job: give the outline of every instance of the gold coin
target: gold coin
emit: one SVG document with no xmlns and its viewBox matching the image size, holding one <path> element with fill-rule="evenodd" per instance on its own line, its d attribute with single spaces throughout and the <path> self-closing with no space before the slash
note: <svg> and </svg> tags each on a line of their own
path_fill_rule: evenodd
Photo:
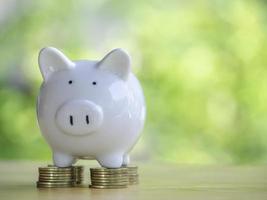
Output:
<svg viewBox="0 0 267 200">
<path fill-rule="evenodd" d="M 91 174 L 90 177 L 93 178 L 94 177 L 99 178 L 97 177 L 102 178 L 128 178 L 128 175 L 126 174 Z"/>
<path fill-rule="evenodd" d="M 92 172 L 89 174 L 94 175 L 114 175 L 112 176 L 120 175 L 124 175 L 124 176 L 129 174 L 126 172 Z"/>
<path fill-rule="evenodd" d="M 109 182 L 119 182 L 121 181 L 126 182 L 130 180 L 126 179 L 104 179 L 96 178 L 98 179 L 94 178 L 91 178 L 91 181 L 101 181 L 106 182 L 104 181 Z"/>
<path fill-rule="evenodd" d="M 73 181 L 69 182 L 59 182 L 51 181 L 53 182 L 49 181 L 50 182 L 40 181 L 41 180 L 37 181 L 40 182 L 37 184 L 50 185 L 48 184 L 52 185 L 50 184 L 58 185 L 62 185 L 60 184 L 66 185 L 70 185 L 75 183 Z"/>
<path fill-rule="evenodd" d="M 122 177 L 108 177 L 94 176 L 89 177 L 92 179 L 99 180 L 128 180 L 129 178 L 124 176 Z"/>
<path fill-rule="evenodd" d="M 39 170 L 39 173 L 74 173 L 74 171 L 72 170 L 56 170 L 52 169 L 54 170 Z"/>
<path fill-rule="evenodd" d="M 99 182 L 108 183 L 126 183 L 130 180 L 101 180 L 97 179 L 99 180 L 91 179 L 91 182 L 95 182 L 93 183 L 97 182 L 101 183 Z"/>
<path fill-rule="evenodd" d="M 47 175 L 45 174 L 59 175 L 74 175 L 71 171 L 67 172 L 53 171 L 40 171 L 39 174 L 43 174 Z"/>
<path fill-rule="evenodd" d="M 74 187 L 74 185 L 68 185 L 70 184 L 62 185 L 47 185 L 37 184 L 37 186 L 36 184 L 37 188 L 67 188 Z"/>
<path fill-rule="evenodd" d="M 84 168 L 84 167 L 80 165 L 76 165 L 68 167 L 58 167 L 54 165 L 49 164 L 47 167 L 42 167 L 45 168 L 57 168 L 64 169 L 71 168 L 80 169 Z"/>
<path fill-rule="evenodd" d="M 73 180 L 52 180 L 42 179 L 37 180 L 42 183 L 72 183 L 76 181 Z"/>
<path fill-rule="evenodd" d="M 39 168 L 39 172 L 72 172 L 75 171 L 71 168 L 56 168 L 52 167 L 54 168 Z"/>
<path fill-rule="evenodd" d="M 114 186 L 113 184 L 113 186 L 109 186 L 97 185 L 89 185 L 90 188 L 99 189 L 114 189 L 127 188 L 127 185 Z"/>
<path fill-rule="evenodd" d="M 72 177 L 76 177 L 74 175 L 70 174 L 39 174 L 39 176 L 44 177 L 60 177 L 65 178 Z"/>
<path fill-rule="evenodd" d="M 128 172 L 124 170 L 125 171 L 122 170 L 120 171 L 90 171 L 91 174 L 128 174 Z"/>
<path fill-rule="evenodd" d="M 39 171 L 39 173 L 43 174 L 41 173 L 48 174 L 46 173 L 53 174 L 75 174 L 71 171 Z"/>
<path fill-rule="evenodd" d="M 127 175 L 128 173 L 124 171 L 119 172 L 121 171 L 119 171 L 115 172 L 117 171 L 111 172 L 105 171 L 107 172 L 91 172 L 91 175 Z"/>
<path fill-rule="evenodd" d="M 73 180 L 64 181 L 60 180 L 47 180 L 39 179 L 38 182 L 43 183 L 59 183 L 60 184 L 61 183 L 66 184 L 70 184 L 76 182 Z"/>
<path fill-rule="evenodd" d="M 121 182 L 123 181 L 117 182 L 113 182 L 115 181 L 110 182 L 96 181 L 91 180 L 91 184 L 94 185 L 127 185 L 128 183 L 128 181 L 127 181 Z"/>
<path fill-rule="evenodd" d="M 127 172 L 127 169 L 125 168 L 90 168 L 90 171 L 97 172 L 120 172 L 124 171 Z"/>
<path fill-rule="evenodd" d="M 84 168 L 83 166 L 79 166 L 63 167 L 58 167 L 54 165 L 48 165 L 48 167 L 40 167 L 41 170 L 64 170 L 64 171 L 68 170 L 72 170 L 76 172 L 81 172 L 85 169 Z"/>
<path fill-rule="evenodd" d="M 75 176 L 71 173 L 39 173 L 39 175 L 48 176 Z"/>
<path fill-rule="evenodd" d="M 93 173 L 93 175 L 91 172 L 90 176 L 93 177 L 128 177 L 128 175 L 126 174 L 97 174 Z"/>
<path fill-rule="evenodd" d="M 51 185 L 52 186 L 56 186 L 67 185 L 71 185 L 74 183 L 72 182 L 67 182 L 63 183 L 59 182 L 45 182 L 37 181 L 36 184 L 42 186 L 40 185 L 47 186 L 45 185 L 50 186 Z"/>
<path fill-rule="evenodd" d="M 126 176 L 129 174 L 126 172 L 100 172 L 102 173 L 98 172 L 93 172 L 92 174 L 92 172 L 89 174 L 94 175 L 111 175 L 115 176 L 118 175 L 122 175 Z"/>
<path fill-rule="evenodd" d="M 39 170 L 39 173 L 73 173 L 73 170 L 62 170 L 56 169 L 52 169 L 50 170 Z"/>
<path fill-rule="evenodd" d="M 39 176 L 39 179 L 53 180 L 72 180 L 73 178 L 73 180 L 76 178 L 72 177 L 49 177 Z"/>
<path fill-rule="evenodd" d="M 51 166 L 52 165 L 45 167 L 39 167 L 39 169 L 72 169 L 72 167 L 63 167 Z"/>
<path fill-rule="evenodd" d="M 73 176 L 53 176 L 39 175 L 39 178 L 45 178 L 49 179 L 47 178 L 56 179 L 75 179 L 75 177 Z"/>
<path fill-rule="evenodd" d="M 42 188 L 71 188 L 75 186 L 73 185 L 67 185 L 55 186 L 51 185 L 53 186 L 49 185 L 37 185 L 37 188 L 41 189 Z"/>
<path fill-rule="evenodd" d="M 99 172 L 103 172 L 110 171 L 108 172 L 113 171 L 111 172 L 115 171 L 117 172 L 118 171 L 127 171 L 127 168 L 90 168 L 90 171 Z"/>
<path fill-rule="evenodd" d="M 112 168 L 98 167 L 89 168 L 92 170 L 123 170 L 127 168 L 124 167 L 116 168 Z"/>
<path fill-rule="evenodd" d="M 115 183 L 111 183 L 113 184 L 107 183 L 91 183 L 91 185 L 96 186 L 126 186 L 129 184 L 127 183 L 128 184 L 122 183 L 119 184 Z"/>
<path fill-rule="evenodd" d="M 126 178 L 97 178 L 93 177 L 95 178 L 91 178 L 91 180 L 102 181 L 127 181 L 130 179 Z"/>
<path fill-rule="evenodd" d="M 74 177 L 74 175 L 72 174 L 47 174 L 41 173 L 43 174 L 39 173 L 39 176 L 55 177 Z"/>
</svg>

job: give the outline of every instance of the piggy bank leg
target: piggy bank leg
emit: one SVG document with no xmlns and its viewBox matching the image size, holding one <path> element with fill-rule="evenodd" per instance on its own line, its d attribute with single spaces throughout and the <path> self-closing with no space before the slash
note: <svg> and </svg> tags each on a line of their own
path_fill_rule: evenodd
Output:
<svg viewBox="0 0 267 200">
<path fill-rule="evenodd" d="M 97 161 L 99 162 L 102 167 L 111 168 L 120 168 L 122 165 L 123 159 L 123 155 L 121 154 L 108 154 L 110 155 L 105 155 L 97 157 Z"/>
<path fill-rule="evenodd" d="M 128 154 L 124 154 L 123 159 L 123 164 L 121 165 L 125 166 L 129 166 L 128 165 L 130 162 L 130 158 Z"/>
<path fill-rule="evenodd" d="M 76 159 L 72 156 L 65 154 L 57 152 L 55 152 L 53 153 L 53 157 L 54 165 L 56 165 L 58 167 L 68 167 L 72 165 L 74 162 L 75 164 Z"/>
</svg>

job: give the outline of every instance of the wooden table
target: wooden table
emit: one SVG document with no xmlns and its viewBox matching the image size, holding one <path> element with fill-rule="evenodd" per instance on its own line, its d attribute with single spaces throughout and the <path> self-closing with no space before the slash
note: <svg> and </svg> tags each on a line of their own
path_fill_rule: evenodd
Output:
<svg viewBox="0 0 267 200">
<path fill-rule="evenodd" d="M 200 166 L 190 165 L 186 166 L 154 163 L 144 164 L 139 163 L 140 185 L 132 186 L 126 189 L 89 189 L 88 187 L 80 188 L 44 189 L 37 189 L 35 183 L 38 177 L 37 170 L 39 166 L 44 166 L 46 163 L 17 162 L 0 162 L 0 200 L 24 200 L 41 199 L 66 200 L 70 199 L 75 200 L 103 199 L 110 200 L 114 199 L 118 200 L 123 199 L 151 199 L 156 200 L 179 199 L 183 200 L 188 199 L 203 199 L 207 200 L 226 199 L 231 199 L 235 200 L 240 199 L 256 200 L 267 199 L 267 166 Z M 87 175 L 89 169 L 86 169 Z"/>
</svg>

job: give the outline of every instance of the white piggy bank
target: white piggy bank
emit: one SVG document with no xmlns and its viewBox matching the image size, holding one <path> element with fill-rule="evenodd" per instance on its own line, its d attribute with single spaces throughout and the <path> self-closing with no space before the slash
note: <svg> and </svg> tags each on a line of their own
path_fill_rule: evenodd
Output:
<svg viewBox="0 0 267 200">
<path fill-rule="evenodd" d="M 41 50 L 39 56 L 39 66 L 43 77 L 43 81 L 38 99 L 37 112 L 38 120 L 41 131 L 46 140 L 52 148 L 54 164 L 59 167 L 66 167 L 71 165 L 75 162 L 77 158 L 84 158 L 95 159 L 99 162 L 101 166 L 109 168 L 117 168 L 129 164 L 129 152 L 133 147 L 137 141 L 144 124 L 145 116 L 145 104 L 142 90 L 138 81 L 131 71 L 129 55 L 121 49 L 116 49 L 112 51 L 99 61 L 91 61 L 87 60 L 71 61 L 65 55 L 55 48 L 48 47 Z"/>
</svg>

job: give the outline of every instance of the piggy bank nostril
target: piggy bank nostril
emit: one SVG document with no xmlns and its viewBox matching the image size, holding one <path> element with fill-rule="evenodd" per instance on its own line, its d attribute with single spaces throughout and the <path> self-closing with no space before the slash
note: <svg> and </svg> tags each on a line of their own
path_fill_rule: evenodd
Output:
<svg viewBox="0 0 267 200">
<path fill-rule="evenodd" d="M 70 114 L 69 119 L 71 126 L 73 126 L 73 116 L 71 115 Z"/>
<path fill-rule="evenodd" d="M 89 117 L 90 116 L 86 115 L 86 123 L 89 124 Z"/>
</svg>

